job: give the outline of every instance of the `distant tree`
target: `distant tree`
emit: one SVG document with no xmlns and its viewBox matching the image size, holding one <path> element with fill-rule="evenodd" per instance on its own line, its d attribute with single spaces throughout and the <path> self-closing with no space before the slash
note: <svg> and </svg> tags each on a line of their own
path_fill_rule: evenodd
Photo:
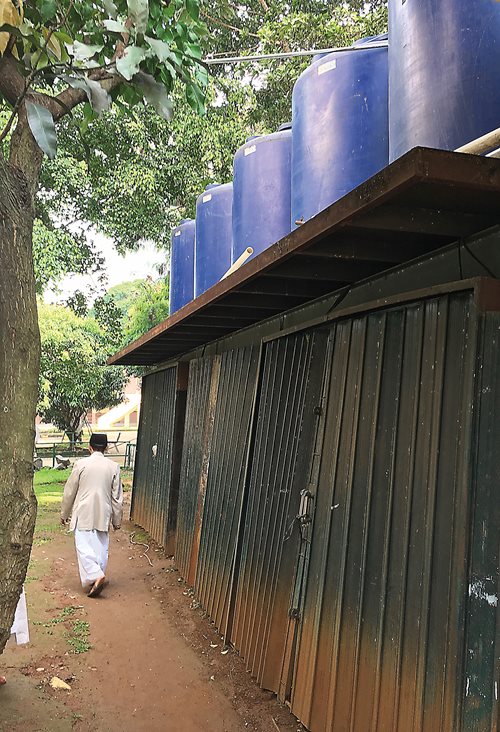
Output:
<svg viewBox="0 0 500 732">
<path fill-rule="evenodd" d="M 142 287 L 145 280 L 139 279 L 130 281 L 126 281 L 109 288 L 106 293 L 106 297 L 112 300 L 121 312 L 124 317 L 128 316 L 129 311 L 136 301 L 138 297 L 142 294 Z"/>
<path fill-rule="evenodd" d="M 83 417 L 91 409 L 99 410 L 117 405 L 122 401 L 124 388 L 127 378 L 123 369 L 106 367 L 106 360 L 113 347 L 106 332 L 93 317 L 80 317 L 67 308 L 53 305 L 41 305 L 39 309 L 39 322 L 41 338 L 41 362 L 38 412 L 44 420 L 53 424 L 68 434 L 77 432 Z"/>
<path fill-rule="evenodd" d="M 155 282 L 144 281 L 142 285 L 142 292 L 136 301 L 129 310 L 128 321 L 124 330 L 124 344 L 133 341 L 158 324 L 168 317 L 169 313 L 169 282 L 168 277 Z"/>
</svg>

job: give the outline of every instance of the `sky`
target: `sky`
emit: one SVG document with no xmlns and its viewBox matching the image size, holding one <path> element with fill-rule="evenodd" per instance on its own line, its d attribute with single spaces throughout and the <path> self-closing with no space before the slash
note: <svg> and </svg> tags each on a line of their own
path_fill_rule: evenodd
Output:
<svg viewBox="0 0 500 732">
<path fill-rule="evenodd" d="M 97 234 L 93 240 L 105 258 L 105 269 L 108 279 L 107 289 L 122 282 L 138 279 L 144 279 L 149 276 L 157 280 L 159 276 L 155 265 L 164 263 L 167 256 L 166 252 L 157 250 L 153 243 L 147 243 L 135 252 L 130 252 L 123 256 L 119 255 L 115 250 L 112 240 Z M 77 275 L 65 277 L 57 286 L 57 291 L 48 289 L 44 295 L 44 300 L 49 303 L 61 302 L 78 289 L 88 295 L 90 290 L 97 290 L 99 286 L 97 276 Z"/>
</svg>

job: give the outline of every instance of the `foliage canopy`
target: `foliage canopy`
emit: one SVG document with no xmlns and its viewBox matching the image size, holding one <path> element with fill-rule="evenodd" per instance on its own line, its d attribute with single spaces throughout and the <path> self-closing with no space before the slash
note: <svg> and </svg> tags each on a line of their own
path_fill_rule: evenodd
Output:
<svg viewBox="0 0 500 732">
<path fill-rule="evenodd" d="M 112 347 L 107 334 L 94 318 L 78 316 L 64 307 L 42 304 L 39 308 L 39 321 L 42 351 L 40 375 L 40 390 L 38 410 L 43 419 L 70 433 L 77 431 L 83 416 L 91 409 L 98 410 L 117 405 L 121 402 L 127 377 L 123 369 L 104 365 Z"/>
</svg>

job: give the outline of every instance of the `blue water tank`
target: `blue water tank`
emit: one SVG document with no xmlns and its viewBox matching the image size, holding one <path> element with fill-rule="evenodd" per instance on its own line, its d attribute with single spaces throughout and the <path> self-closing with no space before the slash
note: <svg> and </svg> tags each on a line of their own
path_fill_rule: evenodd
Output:
<svg viewBox="0 0 500 732">
<path fill-rule="evenodd" d="M 180 222 L 179 226 L 174 229 L 171 240 L 170 285 L 170 316 L 194 298 L 194 268 L 195 246 L 195 221 L 191 219 L 185 219 Z"/>
<path fill-rule="evenodd" d="M 211 184 L 207 186 L 203 194 L 198 197 L 196 205 L 196 234 L 195 257 L 195 296 L 197 297 L 219 281 L 231 266 L 232 246 L 232 215 L 233 183 L 222 184 Z"/>
<path fill-rule="evenodd" d="M 492 0 L 394 0 L 389 5 L 390 143 L 390 159 L 394 160 L 412 148 L 420 145 L 443 149 L 454 149 L 500 126 L 500 1 Z"/>
<path fill-rule="evenodd" d="M 296 81 L 292 97 L 292 228 L 299 221 L 306 221 L 386 166 L 388 161 L 388 69 L 387 48 L 370 48 L 371 38 L 358 42 L 359 50 L 334 52 L 313 62 Z"/>
<path fill-rule="evenodd" d="M 291 206 L 291 149 L 292 139 L 291 124 L 283 125 L 278 132 L 266 136 L 249 138 L 246 144 L 239 148 L 234 158 L 233 236 L 233 246 L 232 257 L 233 263 L 249 247 L 253 247 L 255 256 L 290 232 Z"/>
</svg>

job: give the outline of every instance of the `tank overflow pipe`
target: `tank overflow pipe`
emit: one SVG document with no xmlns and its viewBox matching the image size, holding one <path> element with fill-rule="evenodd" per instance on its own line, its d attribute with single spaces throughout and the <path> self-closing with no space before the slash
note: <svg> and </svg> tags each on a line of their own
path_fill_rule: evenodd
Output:
<svg viewBox="0 0 500 732">
<path fill-rule="evenodd" d="M 500 128 L 497 129 L 490 132 L 456 149 L 455 152 L 458 152 L 472 154 L 482 154 L 493 148 L 498 148 L 500 145 Z M 496 157 L 496 155 L 491 155 L 492 157 Z"/>
<path fill-rule="evenodd" d="M 232 64 L 236 63 L 254 61 L 278 60 L 282 59 L 297 58 L 312 56 L 319 54 L 325 54 L 355 51 L 361 52 L 365 50 L 369 50 L 379 48 L 387 48 L 389 44 L 386 40 L 385 42 L 381 42 L 367 43 L 362 45 L 311 50 L 283 53 L 279 53 L 243 56 L 233 56 L 218 58 L 204 58 L 203 63 L 209 66 L 216 65 Z"/>
<path fill-rule="evenodd" d="M 244 251 L 238 258 L 221 278 L 221 281 L 239 269 L 248 259 L 252 255 L 254 251 L 252 247 L 247 247 Z"/>
</svg>

